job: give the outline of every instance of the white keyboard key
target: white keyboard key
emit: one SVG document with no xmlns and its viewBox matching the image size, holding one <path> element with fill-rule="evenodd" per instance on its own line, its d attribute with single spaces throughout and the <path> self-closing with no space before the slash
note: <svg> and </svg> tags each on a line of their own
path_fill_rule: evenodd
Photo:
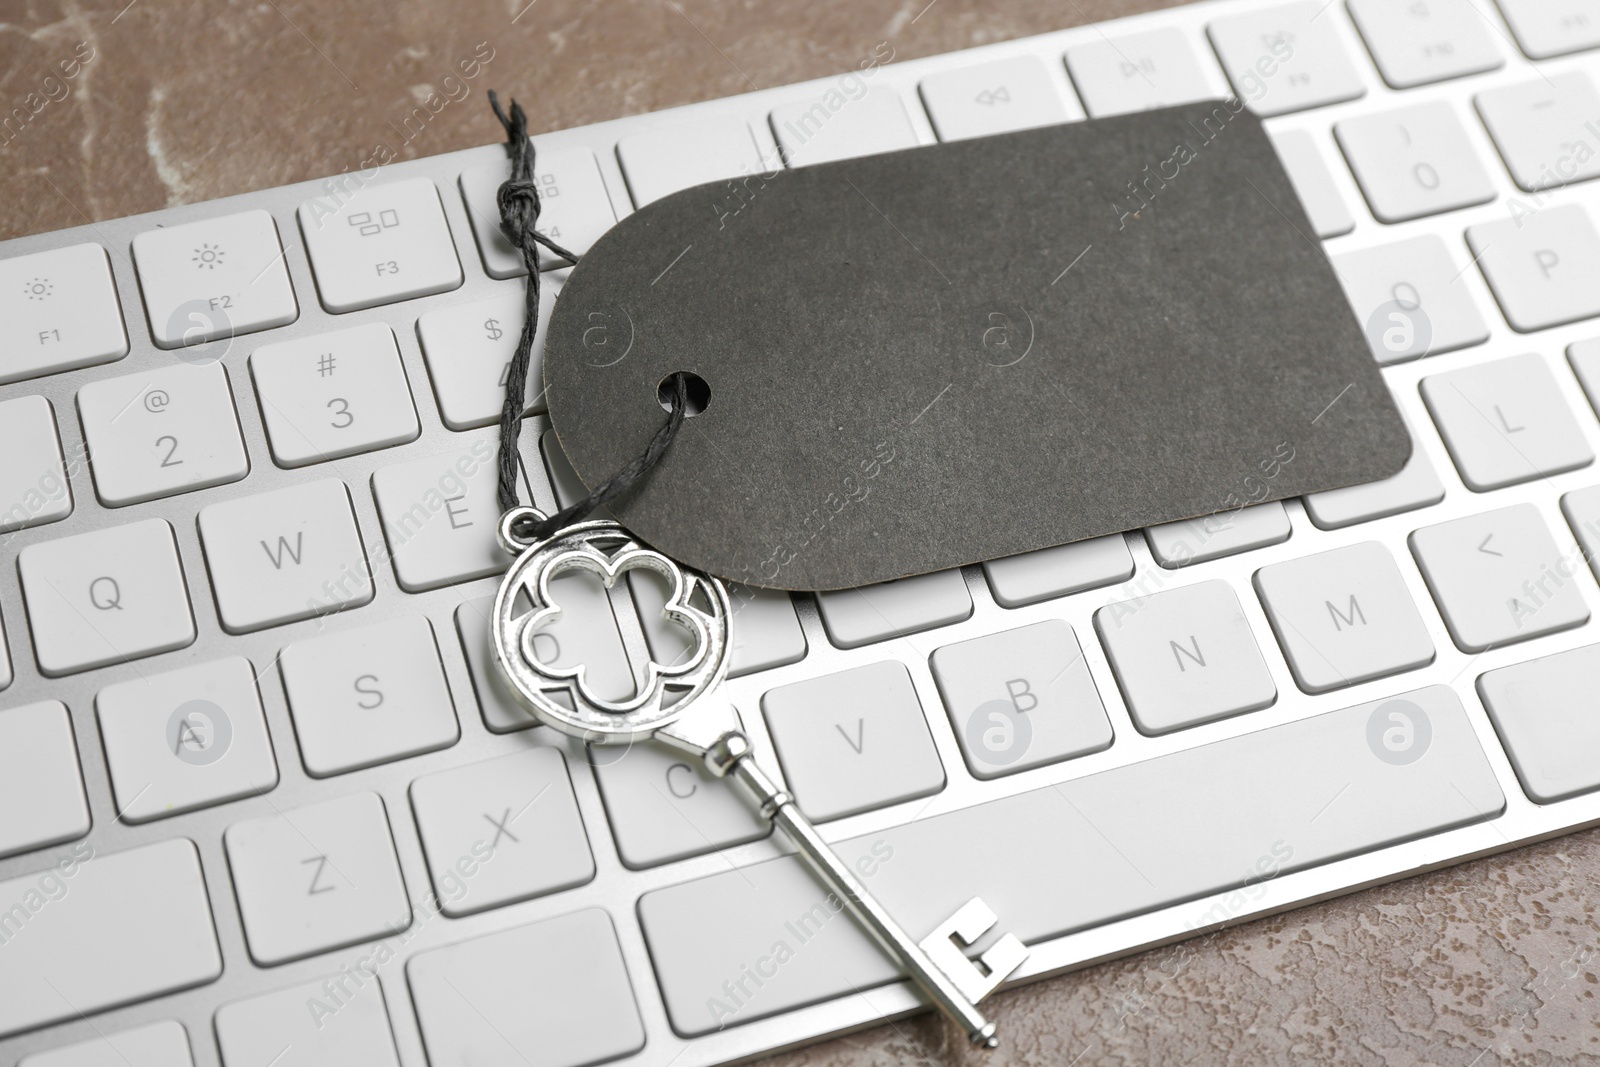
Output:
<svg viewBox="0 0 1600 1067">
<path fill-rule="evenodd" d="M 0 931 L 0 1038 L 39 1027 L 211 982 L 223 972 L 206 886 L 194 844 L 179 838 L 102 856 L 83 843 L 54 866 L 0 882 L 0 911 L 9 921 Z"/>
<path fill-rule="evenodd" d="M 1087 42 L 1068 49 L 1065 55 L 1066 66 L 1090 116 L 1099 118 L 1203 100 L 1216 96 L 1201 69 L 1187 36 L 1180 30 L 1170 28 Z"/>
<path fill-rule="evenodd" d="M 277 769 L 251 662 L 239 656 L 136 678 L 101 689 L 95 701 L 119 816 L 129 823 L 139 823 L 270 791 L 278 783 Z"/>
<path fill-rule="evenodd" d="M 1504 61 L 1491 35 L 1490 24 L 1470 0 L 1350 0 L 1349 9 L 1386 82 L 1393 88 L 1402 89 L 1500 68 Z"/>
<path fill-rule="evenodd" d="M 460 733 L 431 626 L 426 617 L 411 614 L 378 624 L 297 642 L 284 649 L 279 662 L 304 765 L 312 777 L 324 777 L 452 746 Z"/>
<path fill-rule="evenodd" d="M 1334 28 L 1335 18 L 1320 18 L 1328 5 L 1322 0 L 1301 0 L 1212 21 L 1207 32 L 1240 99 L 1260 116 L 1268 117 L 1359 98 L 1366 90 Z"/>
<path fill-rule="evenodd" d="M 1593 408 L 1600 414 L 1600 339 L 1573 343 L 1568 349 L 1568 358 Z"/>
<path fill-rule="evenodd" d="M 432 310 L 418 318 L 417 331 L 443 421 L 450 429 L 459 431 L 497 424 L 503 408 L 510 362 L 518 341 L 524 313 L 524 296 L 519 286 L 487 299 Z M 546 411 L 542 358 L 545 330 L 561 287 L 560 274 L 542 276 L 538 333 L 535 337 L 525 389 L 524 415 Z"/>
<path fill-rule="evenodd" d="M 585 148 L 536 151 L 534 171 L 542 201 L 536 231 L 580 257 L 616 222 L 614 209 L 593 152 Z M 500 279 L 522 276 L 527 273 L 519 252 L 513 248 L 500 229 L 500 216 L 497 200 L 498 189 L 510 176 L 509 160 L 474 167 L 462 173 L 459 182 L 487 274 Z M 541 246 L 539 253 L 541 271 L 571 265 Z"/>
<path fill-rule="evenodd" d="M 972 601 L 960 569 L 950 569 L 860 588 L 817 593 L 817 603 L 828 637 L 836 647 L 847 649 L 901 637 L 965 620 L 972 614 Z"/>
<path fill-rule="evenodd" d="M 636 681 L 609 602 L 599 582 L 577 573 L 560 576 L 552 582 L 552 592 L 558 595 L 564 611 L 556 621 L 541 630 L 535 644 L 547 663 L 560 667 L 584 665 L 589 689 L 606 700 L 625 700 L 636 692 Z M 536 726 L 536 721 L 509 688 L 491 658 L 491 640 L 488 624 L 494 597 L 465 601 L 456 611 L 456 623 L 486 726 L 497 734 Z"/>
<path fill-rule="evenodd" d="M 356 794 L 235 824 L 223 836 L 251 956 L 259 966 L 269 966 L 404 931 L 413 921 L 382 801 L 373 793 Z"/>
<path fill-rule="evenodd" d="M 96 244 L 83 244 L 0 260 L 0 384 L 122 359 L 129 349 L 109 261 L 103 248 Z"/>
<path fill-rule="evenodd" d="M 1403 469 L 1390 478 L 1309 495 L 1303 499 L 1309 517 L 1319 529 L 1331 530 L 1437 504 L 1444 496 L 1443 485 L 1417 438 L 1416 430 L 1406 421 L 1413 440 L 1412 453 Z"/>
<path fill-rule="evenodd" d="M 1354 219 L 1334 183 L 1327 165 L 1311 133 L 1305 130 L 1288 130 L 1272 135 L 1272 141 L 1287 172 L 1316 234 L 1321 240 L 1344 235 L 1354 229 Z"/>
<path fill-rule="evenodd" d="M 1497 0 L 1522 49 L 1530 58 L 1542 59 L 1594 48 L 1600 45 L 1600 4 L 1595 0 Z"/>
<path fill-rule="evenodd" d="M 147 520 L 23 547 L 17 560 L 39 667 L 45 675 L 55 677 L 182 648 L 192 643 L 196 633 L 172 528 L 162 519 Z"/>
<path fill-rule="evenodd" d="M 202 364 L 177 363 L 150 371 L 92 382 L 79 389 L 78 405 L 92 464 L 97 495 L 106 506 L 118 507 L 242 480 L 250 471 L 227 375 L 220 361 Z"/>
<path fill-rule="evenodd" d="M 1417 530 L 1410 537 L 1411 548 L 1458 648 L 1469 654 L 1584 624 L 1590 613 L 1574 580 L 1576 560 L 1560 551 L 1534 505 L 1522 504 Z"/>
<path fill-rule="evenodd" d="M 1254 583 L 1299 687 L 1309 693 L 1320 693 L 1424 667 L 1433 661 L 1436 651 L 1389 550 L 1375 542 L 1365 542 L 1262 568 L 1254 575 Z"/>
<path fill-rule="evenodd" d="M 1095 612 L 1094 621 L 1135 724 L 1143 734 L 1156 735 L 1271 706 L 1278 693 L 1233 588 L 1225 582 L 1214 580 L 1108 605 Z"/>
<path fill-rule="evenodd" d="M 582 1067 L 609 1061 L 641 1050 L 647 1038 L 610 916 L 600 909 L 588 909 L 419 954 L 408 962 L 406 969 L 429 1062 L 437 1065 L 509 1062 L 552 1067 Z"/>
<path fill-rule="evenodd" d="M 56 701 L 47 701 L 0 711 L 0 811 L 7 813 L 0 825 L 0 858 L 76 839 L 90 831 L 90 820 L 69 713 L 64 705 Z"/>
<path fill-rule="evenodd" d="M 410 795 L 435 892 L 445 915 L 459 917 L 585 884 L 595 876 L 595 866 L 563 757 L 554 748 L 536 748 L 418 778 L 411 786 Z"/>
<path fill-rule="evenodd" d="M 1483 92 L 1477 96 L 1477 107 L 1518 185 L 1527 192 L 1551 188 L 1600 176 L 1600 160 L 1590 144 L 1600 119 L 1600 97 L 1590 76 L 1580 71 L 1571 71 Z"/>
<path fill-rule="evenodd" d="M 909 675 L 902 663 L 881 662 L 776 688 L 762 697 L 762 710 L 788 785 L 805 814 L 817 823 L 935 794 L 944 788 L 945 776 Z"/>
<path fill-rule="evenodd" d="M 983 568 L 992 593 L 1001 606 L 1015 608 L 1126 580 L 1133 575 L 1134 564 L 1123 535 L 1117 534 L 1038 550 L 983 563 Z"/>
<path fill-rule="evenodd" d="M 1592 711 L 1593 688 L 1600 677 L 1600 644 L 1587 646 L 1481 674 L 1476 685 L 1526 794 L 1537 803 L 1547 803 L 1600 789 L 1600 763 L 1593 755 L 1600 747 L 1600 719 Z"/>
<path fill-rule="evenodd" d="M 0 534 L 57 521 L 72 514 L 73 501 L 65 470 L 55 418 L 51 404 L 43 396 L 24 396 L 0 402 L 0 455 L 6 458 L 0 469 Z"/>
<path fill-rule="evenodd" d="M 284 262 L 285 251 L 272 215 L 257 208 L 242 213 L 146 231 L 134 237 L 132 248 L 152 335 L 157 346 L 164 349 L 187 347 L 292 323 L 298 316 L 298 307 Z"/>
<path fill-rule="evenodd" d="M 1438 236 L 1426 235 L 1331 257 L 1332 263 L 1358 321 L 1362 323 L 1374 358 L 1381 364 L 1391 364 L 1483 343 L 1490 336 L 1463 277 L 1464 271 Z"/>
<path fill-rule="evenodd" d="M 297 213 L 323 306 L 330 312 L 341 313 L 453 290 L 462 284 L 463 274 L 436 187 L 430 179 L 418 178 L 365 186 L 340 201 L 318 196 L 303 203 Z"/>
<path fill-rule="evenodd" d="M 919 84 L 920 95 L 939 139 L 946 142 L 1056 124 L 1083 117 L 1077 107 L 1069 110 L 1038 56 L 1019 55 L 974 66 L 960 67 L 928 75 Z"/>
<path fill-rule="evenodd" d="M 656 745 L 590 746 L 588 751 L 621 860 L 630 868 L 641 869 L 761 839 L 770 833 L 771 825 L 759 817 L 747 800 L 711 774 L 701 762 Z"/>
<path fill-rule="evenodd" d="M 736 677 L 799 661 L 806 655 L 807 645 L 789 594 L 783 590 L 759 589 L 728 582 L 732 610 L 732 646 L 729 677 Z M 640 569 L 627 574 L 627 584 L 653 659 L 663 664 L 680 662 L 695 651 L 688 632 L 662 616 L 669 589 L 668 583 L 657 574 Z"/>
<path fill-rule="evenodd" d="M 400 1067 L 380 982 L 359 970 L 346 970 L 340 974 L 261 996 L 224 1004 L 215 1014 L 215 1029 L 225 1067 Z"/>
<path fill-rule="evenodd" d="M 990 779 L 1102 750 L 1112 744 L 1112 729 L 1072 627 L 1061 619 L 1045 621 L 939 648 L 931 657 L 932 670 L 966 763 L 976 778 Z"/>
<path fill-rule="evenodd" d="M 1587 488 L 1566 493 L 1561 499 L 1562 510 L 1582 549 L 1584 557 L 1600 577 L 1600 485 Z"/>
<path fill-rule="evenodd" d="M 372 323 L 344 330 L 260 347 L 250 357 L 250 365 L 275 461 L 283 467 L 297 467 L 409 442 L 419 435 L 419 423 L 393 332 L 383 323 Z"/>
<path fill-rule="evenodd" d="M 1396 223 L 1490 201 L 1497 194 L 1451 105 L 1437 101 L 1401 109 L 1359 116 L 1335 123 L 1335 134 L 1377 219 L 1386 223 Z"/>
<path fill-rule="evenodd" d="M 1586 466 L 1595 458 L 1542 357 L 1531 353 L 1423 378 L 1420 389 L 1464 482 L 1473 490 L 1483 492 Z"/>
<path fill-rule="evenodd" d="M 922 936 L 975 894 L 993 902 L 1007 931 L 1030 943 L 1231 890 L 1257 895 L 1263 873 L 1298 870 L 1498 816 L 1506 803 L 1458 697 L 1441 685 L 1426 690 L 1324 714 L 884 829 L 833 846 L 912 937 Z M 785 857 L 648 892 L 638 901 L 639 916 L 671 1025 L 680 1035 L 701 1035 L 883 984 L 899 978 L 895 966 L 848 915 L 825 906 L 815 879 L 795 857 Z M 1368 739 L 1396 714 L 1413 724 L 1409 750 L 1379 752 Z M 748 969 L 770 976 L 731 991 L 724 985 Z M 984 842 L 981 863 L 962 843 Z M 706 936 L 706 916 L 716 917 L 716 937 Z"/>
<path fill-rule="evenodd" d="M 1290 537 L 1290 522 L 1281 502 L 1270 502 L 1206 516 L 1148 527 L 1144 532 L 1153 555 L 1162 567 L 1172 569 L 1199 563 L 1282 542 Z"/>
<path fill-rule="evenodd" d="M 540 440 L 540 450 L 554 495 L 559 506 L 565 508 L 586 497 L 589 491 L 570 464 L 553 429 L 542 434 Z M 594 514 L 603 518 L 609 514 L 602 508 Z"/>
<path fill-rule="evenodd" d="M 368 604 L 374 596 L 374 587 L 346 486 L 339 479 L 326 479 L 211 505 L 199 512 L 198 524 L 222 626 L 230 633 L 239 634 Z"/>
<path fill-rule="evenodd" d="M 494 435 L 480 435 L 471 446 L 446 453 L 387 466 L 373 474 L 373 487 L 398 581 L 407 592 L 418 592 L 504 572 L 512 560 L 498 544 L 495 531 L 500 512 L 497 492 L 496 441 Z"/>
<path fill-rule="evenodd" d="M 182 1024 L 170 1019 L 131 1029 L 100 1034 L 90 1040 L 24 1057 L 17 1067 L 194 1067 L 187 1034 Z"/>
<path fill-rule="evenodd" d="M 832 84 L 818 95 L 773 109 L 769 121 L 789 167 L 797 167 L 914 147 L 919 142 L 898 92 L 882 87 L 861 91 L 858 80 L 849 95 L 840 84 Z"/>
<path fill-rule="evenodd" d="M 1576 203 L 1542 207 L 1536 214 L 1472 226 L 1467 230 L 1468 242 L 1509 324 L 1518 332 L 1530 332 L 1600 315 L 1600 289 L 1593 285 L 1593 279 L 1600 275 L 1600 239 L 1587 212 Z"/>
<path fill-rule="evenodd" d="M 710 182 L 728 183 L 706 193 L 712 205 L 736 197 L 736 190 L 746 182 L 756 195 L 775 167 L 765 165 L 750 129 L 741 118 L 719 117 L 659 126 L 623 136 L 615 150 L 635 206 L 640 208 L 671 193 Z"/>
</svg>

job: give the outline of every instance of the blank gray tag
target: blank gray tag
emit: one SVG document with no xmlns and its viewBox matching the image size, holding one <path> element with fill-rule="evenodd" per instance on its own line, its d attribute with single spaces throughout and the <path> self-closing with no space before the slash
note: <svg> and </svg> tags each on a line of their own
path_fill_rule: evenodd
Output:
<svg viewBox="0 0 1600 1067">
<path fill-rule="evenodd" d="M 755 585 L 798 590 L 857 586 L 1390 476 L 1408 459 L 1410 440 L 1330 266 L 1258 119 L 1215 102 L 920 148 L 696 187 L 665 198 L 623 220 L 585 255 L 560 293 L 544 345 L 544 372 L 552 423 L 579 476 L 592 487 L 641 453 L 663 420 L 657 385 L 675 370 L 697 373 L 710 386 L 709 408 L 689 421 L 664 462 L 615 514 L 645 541 L 692 566 Z"/>
</svg>

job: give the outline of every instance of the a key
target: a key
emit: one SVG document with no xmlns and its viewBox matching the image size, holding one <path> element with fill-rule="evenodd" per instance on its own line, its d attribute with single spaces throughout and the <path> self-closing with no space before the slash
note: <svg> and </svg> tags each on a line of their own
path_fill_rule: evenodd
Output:
<svg viewBox="0 0 1600 1067">
<path fill-rule="evenodd" d="M 431 626 L 423 615 L 407 615 L 382 623 L 297 642 L 284 649 L 279 663 L 303 761 L 311 776 L 324 777 L 452 746 L 460 733 Z"/>
<path fill-rule="evenodd" d="M 419 436 L 419 423 L 393 332 L 381 322 L 260 347 L 251 356 L 250 365 L 275 461 L 283 467 L 298 467 L 409 442 Z"/>
<path fill-rule="evenodd" d="M 1600 315 L 1600 293 L 1591 282 L 1600 274 L 1600 238 L 1587 211 L 1577 203 L 1541 207 L 1536 214 L 1474 225 L 1467 230 L 1469 245 L 1512 329 L 1525 333 Z"/>
<path fill-rule="evenodd" d="M 535 509 L 518 507 L 502 515 L 497 531 L 502 548 L 517 557 L 497 592 L 490 626 L 495 660 L 514 692 L 538 720 L 561 732 L 597 744 L 631 744 L 653 738 L 699 762 L 715 776 L 735 779 L 767 820 L 781 830 L 820 879 L 940 1010 L 961 1026 L 974 1045 L 996 1046 L 995 1027 L 975 1006 L 1024 962 L 1028 949 L 1014 936 L 1006 933 L 973 964 L 961 951 L 995 926 L 996 916 L 975 897 L 920 942 L 914 941 L 865 887 L 863 876 L 832 851 L 789 793 L 770 779 L 755 760 L 736 709 L 717 693 L 729 666 L 732 605 L 721 581 L 684 567 L 639 543 L 615 522 L 596 520 L 577 524 L 544 541 L 527 541 L 518 533 L 526 522 L 543 520 Z M 694 636 L 697 652 L 686 660 L 666 665 L 651 661 L 644 682 L 625 700 L 604 700 L 589 690 L 584 666 L 549 666 L 539 647 L 538 636 L 564 609 L 551 587 L 555 578 L 582 572 L 612 587 L 630 571 L 643 568 L 656 573 L 673 588 L 662 613 Z M 931 755 L 932 745 L 919 709 L 915 718 Z M 857 733 L 854 745 L 862 751 L 864 733 Z"/>
<path fill-rule="evenodd" d="M 365 605 L 373 599 L 374 587 L 346 485 L 338 479 L 327 479 L 213 504 L 201 510 L 197 523 L 207 559 L 219 615 L 227 632 L 238 634 Z"/>
<path fill-rule="evenodd" d="M 1543 59 L 1594 48 L 1600 45 L 1600 0 L 1496 0 L 1524 52 L 1532 59 Z"/>
<path fill-rule="evenodd" d="M 241 435 L 227 374 L 219 361 L 204 364 L 174 363 L 156 370 L 91 382 L 78 391 L 78 405 L 91 457 L 97 495 L 106 506 L 118 507 L 241 480 L 249 473 L 249 463 Z"/>
<path fill-rule="evenodd" d="M 647 1037 L 615 929 L 605 910 L 590 908 L 417 954 L 407 965 L 407 976 L 429 1062 L 442 1065 L 487 1062 L 537 1063 L 543 1067 L 578 1067 L 609 1062 L 643 1049 Z"/>
<path fill-rule="evenodd" d="M 729 583 L 729 590 L 734 612 L 734 636 L 729 677 L 736 677 L 796 662 L 806 656 L 807 644 L 790 596 L 786 591 L 739 586 Z M 629 575 L 628 586 L 652 655 L 659 662 L 670 662 L 693 653 L 692 646 L 677 629 L 666 623 L 660 614 L 670 590 L 652 574 L 637 572 Z"/>
<path fill-rule="evenodd" d="M 1349 233 L 1354 227 L 1354 218 L 1336 186 L 1315 137 L 1307 130 L 1288 130 L 1270 135 L 1273 143 L 1318 237 L 1325 239 Z"/>
<path fill-rule="evenodd" d="M 1335 19 L 1322 17 L 1328 6 L 1318 0 L 1301 0 L 1297 2 L 1214 20 L 1208 28 L 1209 36 L 1240 99 L 1246 102 L 1257 115 L 1269 117 L 1354 99 L 1364 95 L 1365 88 L 1334 28 Z"/>
<path fill-rule="evenodd" d="M 764 161 L 747 124 L 741 118 L 719 117 L 645 130 L 622 137 L 617 145 L 616 153 L 635 206 L 640 208 L 675 191 L 707 183 L 727 183 L 707 192 L 707 202 L 717 205 L 717 218 L 736 212 L 746 200 L 758 196 L 765 176 L 777 169 Z"/>
<path fill-rule="evenodd" d="M 626 746 L 590 745 L 588 757 L 596 775 L 619 854 L 629 868 L 642 869 L 768 837 L 772 829 L 744 799 L 720 783 L 703 762 L 662 746 Z"/>
<path fill-rule="evenodd" d="M 295 322 L 299 310 L 284 261 L 286 252 L 271 214 L 260 209 L 142 232 L 133 239 L 132 248 L 153 340 L 162 349 L 179 349 Z"/>
<path fill-rule="evenodd" d="M 1091 117 L 1099 118 L 1203 100 L 1216 95 L 1198 62 L 1186 34 L 1176 29 L 1161 30 L 1087 42 L 1070 48 L 1065 54 L 1065 63 Z"/>
<path fill-rule="evenodd" d="M 0 534 L 57 521 L 72 513 L 73 502 L 64 467 L 55 418 L 49 401 L 40 396 L 24 396 L 0 403 L 0 456 L 7 457 L 0 469 Z"/>
<path fill-rule="evenodd" d="M 1488 20 L 1475 8 L 1471 0 L 1412 0 L 1402 3 L 1391 0 L 1350 0 L 1349 9 L 1384 77 L 1391 88 L 1402 89 L 1499 68 L 1504 61 L 1493 40 Z"/>
<path fill-rule="evenodd" d="M 215 1014 L 215 1029 L 225 1067 L 332 1067 L 396 1067 L 400 1065 L 381 986 L 374 973 L 350 970 L 271 993 L 225 1004 Z M 106 1067 L 128 1067 L 120 1062 Z"/>
<path fill-rule="evenodd" d="M 445 915 L 457 917 L 585 884 L 593 878 L 596 869 L 565 763 L 557 749 L 539 747 L 421 777 L 410 786 L 410 797 L 437 899 Z"/>
<path fill-rule="evenodd" d="M 482 300 L 431 310 L 418 319 L 417 332 L 443 420 L 450 429 L 460 431 L 496 424 L 504 404 L 509 367 L 517 342 L 524 313 L 524 296 L 518 289 Z M 534 340 L 525 388 L 524 415 L 546 411 L 542 358 L 545 329 L 561 287 L 561 274 L 549 274 L 542 277 L 539 328 Z M 624 325 L 615 351 L 624 355 L 629 342 Z M 604 329 L 609 321 L 593 320 Z"/>
<path fill-rule="evenodd" d="M 1386 223 L 1397 223 L 1493 200 L 1496 191 L 1449 103 L 1437 102 L 1343 120 L 1335 124 L 1335 134 L 1377 219 Z"/>
<path fill-rule="evenodd" d="M 0 826 L 0 858 L 73 840 L 89 832 L 90 818 L 79 768 L 77 751 L 67 708 L 57 701 L 46 701 L 0 711 L 0 810 L 8 814 Z"/>
<path fill-rule="evenodd" d="M 1214 580 L 1107 605 L 1095 613 L 1094 622 L 1136 725 L 1146 735 L 1155 735 L 1270 706 L 1276 699 L 1276 688 L 1235 593 L 1227 582 Z"/>
<path fill-rule="evenodd" d="M 341 313 L 453 290 L 462 284 L 463 274 L 436 187 L 430 179 L 420 178 L 363 187 L 343 198 L 316 196 L 301 205 L 298 216 L 323 306 L 330 312 Z"/>
<path fill-rule="evenodd" d="M 1526 794 L 1537 803 L 1548 803 L 1600 788 L 1600 764 L 1591 755 L 1600 747 L 1600 718 L 1591 712 L 1595 679 L 1600 677 L 1600 645 L 1589 645 L 1486 673 L 1478 678 L 1477 687 Z"/>
<path fill-rule="evenodd" d="M 1400 472 L 1390 478 L 1309 495 L 1302 498 L 1308 515 L 1319 529 L 1331 530 L 1437 504 L 1444 496 L 1444 488 L 1407 418 L 1407 424 L 1413 439 L 1412 455 Z"/>
<path fill-rule="evenodd" d="M 1079 108 L 1068 109 L 1039 57 L 1021 55 L 974 66 L 960 68 L 926 76 L 919 85 L 920 94 L 939 139 L 946 142 L 1054 124 L 1083 117 Z"/>
<path fill-rule="evenodd" d="M 277 785 L 278 774 L 252 664 L 240 656 L 137 678 L 103 688 L 95 700 L 119 816 L 133 824 L 174 815 L 244 797 L 267 793 Z"/>
<path fill-rule="evenodd" d="M 1133 575 L 1134 564 L 1123 535 L 1116 534 L 1030 552 L 984 563 L 983 568 L 994 598 L 1004 607 L 1015 608 L 1126 580 Z"/>
<path fill-rule="evenodd" d="M 1600 165 L 1591 146 L 1592 131 L 1600 121 L 1600 95 L 1588 74 L 1576 70 L 1485 91 L 1477 96 L 1477 107 L 1519 187 L 1530 192 L 1564 185 L 1600 176 Z"/>
<path fill-rule="evenodd" d="M 411 926 L 412 916 L 382 800 L 375 794 L 365 792 L 234 824 L 225 831 L 224 841 L 251 956 L 259 965 L 269 966 L 401 932 Z"/>
<path fill-rule="evenodd" d="M 121 359 L 128 353 L 128 343 L 110 266 L 104 249 L 96 244 L 83 244 L 0 261 L 0 384 Z"/>
<path fill-rule="evenodd" d="M 838 647 L 847 649 L 901 637 L 965 620 L 972 614 L 972 601 L 959 568 L 906 578 L 865 587 L 816 594 L 818 607 L 830 640 Z"/>
<path fill-rule="evenodd" d="M 775 108 L 770 115 L 770 124 L 789 166 L 796 167 L 913 147 L 919 142 L 903 102 L 894 90 L 880 87 L 861 92 L 858 81 L 850 96 L 844 95 L 844 89 L 834 86 L 819 95 Z"/>
<path fill-rule="evenodd" d="M 617 221 L 613 206 L 594 155 L 587 147 L 536 151 L 535 172 L 541 207 L 537 231 L 576 255 L 581 255 Z M 519 252 L 513 248 L 501 230 L 496 192 L 510 175 L 510 163 L 503 160 L 463 171 L 459 183 L 488 275 L 502 280 L 527 274 Z M 541 272 L 571 265 L 541 246 L 539 250 Z"/>
<path fill-rule="evenodd" d="M 1146 539 L 1155 558 L 1162 567 L 1172 569 L 1191 565 L 1282 542 L 1291 535 L 1290 521 L 1281 503 L 1275 501 L 1205 516 L 1152 526 L 1145 530 Z"/>
<path fill-rule="evenodd" d="M 100 854 L 84 842 L 49 864 L 41 863 L 0 884 L 0 913 L 11 922 L 0 934 L 0 1038 L 46 1025 L 211 982 L 222 974 L 222 962 L 198 851 L 190 840 L 176 838 L 111 854 Z M 57 894 L 53 901 L 42 895 L 47 889 Z"/>
<path fill-rule="evenodd" d="M 1382 364 L 1396 363 L 1483 343 L 1490 336 L 1459 266 L 1440 237 L 1427 235 L 1331 257 L 1331 261 L 1357 319 L 1365 328 L 1368 344 L 1376 360 Z"/>
<path fill-rule="evenodd" d="M 170 1019 L 131 1029 L 99 1034 L 92 1039 L 24 1057 L 17 1067 L 153 1067 L 194 1067 L 187 1034 L 182 1024 Z"/>
</svg>

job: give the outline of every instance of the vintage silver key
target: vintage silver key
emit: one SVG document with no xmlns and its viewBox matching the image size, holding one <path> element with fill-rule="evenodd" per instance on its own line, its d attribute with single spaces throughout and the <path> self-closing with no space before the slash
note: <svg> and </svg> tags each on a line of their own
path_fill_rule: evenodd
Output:
<svg viewBox="0 0 1600 1067">
<path fill-rule="evenodd" d="M 517 532 L 544 517 L 531 508 L 515 508 L 503 515 L 499 528 L 500 545 L 517 557 L 497 593 L 490 627 L 495 661 L 515 694 L 541 723 L 595 745 L 629 744 L 651 738 L 700 760 L 715 777 L 732 777 L 880 945 L 944 1013 L 963 1028 L 975 1046 L 997 1047 L 996 1027 L 975 1006 L 1025 961 L 1029 950 L 1015 935 L 1005 934 L 974 963 L 962 951 L 994 926 L 998 917 L 976 896 L 919 942 L 914 942 L 827 844 L 794 802 L 757 764 L 735 708 L 718 694 L 730 659 L 731 602 L 720 579 L 689 569 L 639 543 L 621 525 L 605 520 L 582 522 L 542 542 L 529 542 Z M 665 666 L 652 662 L 638 691 L 627 700 L 613 701 L 598 697 L 586 687 L 584 665 L 556 667 L 539 660 L 535 638 L 561 614 L 561 605 L 551 596 L 551 583 L 563 574 L 582 570 L 611 587 L 635 568 L 655 572 L 671 590 L 662 612 L 692 634 L 694 653 Z"/>
</svg>

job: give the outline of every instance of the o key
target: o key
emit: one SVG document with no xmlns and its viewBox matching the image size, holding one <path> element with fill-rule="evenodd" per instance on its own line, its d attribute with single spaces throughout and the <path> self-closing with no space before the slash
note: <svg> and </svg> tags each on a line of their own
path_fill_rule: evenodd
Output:
<svg viewBox="0 0 1600 1067">
<path fill-rule="evenodd" d="M 762 814 L 794 844 L 805 861 L 943 1013 L 961 1026 L 975 1046 L 997 1047 L 996 1026 L 975 1005 L 1026 960 L 1029 951 L 1015 935 L 1006 934 L 974 964 L 961 951 L 995 925 L 996 917 L 980 898 L 971 899 L 920 943 L 913 941 L 822 838 L 787 791 L 775 784 L 756 763 L 735 709 L 718 695 L 731 653 L 731 602 L 722 582 L 641 545 L 622 527 L 611 521 L 582 522 L 543 542 L 524 540 L 517 532 L 526 523 L 544 518 L 530 507 L 509 510 L 499 522 L 500 545 L 517 557 L 496 595 L 490 627 L 495 661 L 514 692 L 536 718 L 559 731 L 596 745 L 627 744 L 653 738 L 702 762 L 714 776 L 735 778 Z M 557 666 L 541 661 L 536 637 L 559 618 L 563 607 L 552 594 L 552 583 L 566 573 L 587 572 L 610 588 L 631 570 L 653 571 L 670 590 L 662 611 L 666 619 L 690 632 L 692 652 L 669 665 L 652 662 L 638 691 L 625 700 L 605 700 L 589 691 L 584 664 Z"/>
</svg>

